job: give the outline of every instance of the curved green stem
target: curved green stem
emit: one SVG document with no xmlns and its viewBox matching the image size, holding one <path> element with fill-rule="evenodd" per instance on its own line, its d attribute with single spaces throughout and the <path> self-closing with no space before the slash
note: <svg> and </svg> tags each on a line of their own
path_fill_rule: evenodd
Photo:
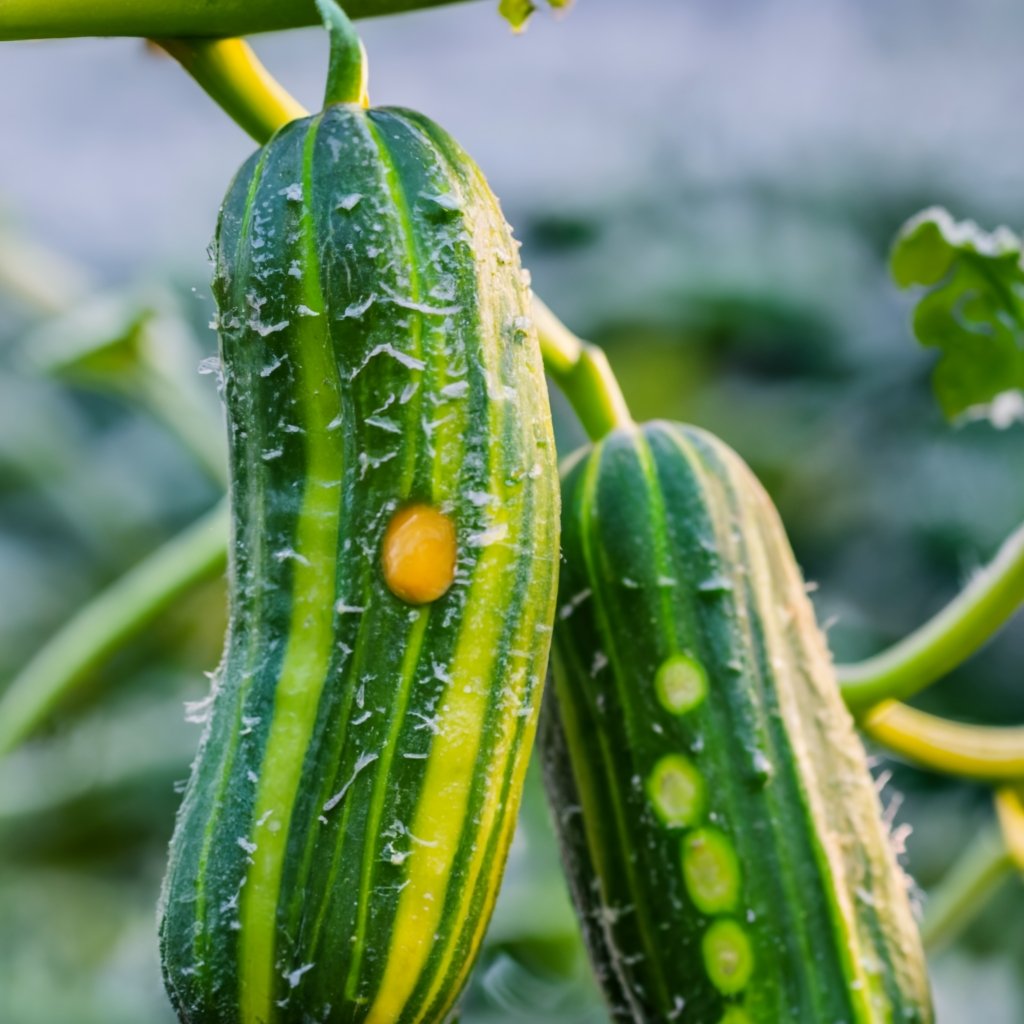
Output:
<svg viewBox="0 0 1024 1024">
<path fill-rule="evenodd" d="M 224 571 L 228 528 L 228 502 L 222 501 L 216 508 L 129 570 L 75 614 L 15 677 L 0 698 L 0 757 L 12 749 L 42 723 L 62 699 L 74 691 L 104 659 L 155 619 L 189 588 Z"/>
<path fill-rule="evenodd" d="M 990 825 L 975 836 L 965 851 L 946 876 L 930 895 L 922 924 L 922 938 L 929 951 L 933 952 L 952 940 L 973 918 L 999 885 L 1012 872 L 1013 863 L 999 829 Z"/>
<path fill-rule="evenodd" d="M 0 40 L 89 36 L 173 37 L 206 38 L 231 37 L 317 24 L 317 10 L 310 0 L 142 0 L 1 0 L 0 5 Z M 347 14 L 353 18 L 372 17 L 450 4 L 454 0 L 346 0 Z"/>
<path fill-rule="evenodd" d="M 860 663 L 836 666 L 845 701 L 855 714 L 860 714 L 884 699 L 905 699 L 917 693 L 961 663 L 991 638 L 1024 602 L 1024 529 L 1022 525 L 1007 539 L 990 565 L 975 577 L 960 594 L 923 626 L 889 649 Z"/>
<path fill-rule="evenodd" d="M 207 39 L 160 38 L 153 40 L 178 61 L 198 83 L 237 124 L 260 144 L 264 143 L 282 126 L 309 113 L 268 72 L 245 41 L 237 38 Z"/>
<path fill-rule="evenodd" d="M 324 106 L 336 103 L 354 103 L 368 107 L 368 64 L 365 49 L 352 23 L 341 8 L 332 0 L 316 0 L 317 6 L 330 37 L 330 54 Z"/>
<path fill-rule="evenodd" d="M 965 724 L 938 717 L 894 701 L 885 701 L 868 713 L 859 724 L 867 735 L 893 752 L 918 765 L 946 774 L 987 781 L 1024 779 L 1024 727 L 997 727 Z"/>
<path fill-rule="evenodd" d="M 540 299 L 533 296 L 532 316 L 538 330 L 541 351 L 547 373 L 566 396 L 591 439 L 598 440 L 614 428 L 633 424 L 622 392 L 604 353 L 600 348 L 577 337 L 563 324 Z"/>
</svg>

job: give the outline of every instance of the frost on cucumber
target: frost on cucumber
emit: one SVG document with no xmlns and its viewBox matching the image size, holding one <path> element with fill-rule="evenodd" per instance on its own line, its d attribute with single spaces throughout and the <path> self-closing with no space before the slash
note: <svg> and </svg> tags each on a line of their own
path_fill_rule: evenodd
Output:
<svg viewBox="0 0 1024 1024">
<path fill-rule="evenodd" d="M 829 656 L 776 510 L 749 470 L 728 447 L 696 428 L 658 422 L 616 431 L 572 463 L 563 484 L 563 555 L 554 651 L 556 687 L 547 699 L 541 732 L 545 771 L 572 888 L 597 973 L 616 1020 L 650 1024 L 873 1024 L 932 1021 L 924 958 L 903 875 L 895 860 L 861 745 L 839 694 Z"/>
<path fill-rule="evenodd" d="M 557 569 L 558 483 L 543 374 L 515 244 L 480 171 L 443 131 L 414 112 L 340 104 L 284 128 L 241 169 L 224 201 L 215 244 L 215 280 L 231 468 L 230 628 L 212 708 L 175 830 L 162 904 L 161 939 L 165 980 L 181 1019 L 194 1024 L 430 1024 L 444 1019 L 464 983 L 491 911 L 515 817 L 545 669 Z"/>
</svg>

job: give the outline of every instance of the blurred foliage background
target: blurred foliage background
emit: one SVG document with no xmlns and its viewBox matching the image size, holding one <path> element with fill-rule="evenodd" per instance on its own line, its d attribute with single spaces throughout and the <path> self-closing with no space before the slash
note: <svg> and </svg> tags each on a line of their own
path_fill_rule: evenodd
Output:
<svg viewBox="0 0 1024 1024">
<path fill-rule="evenodd" d="M 887 246 L 903 219 L 936 201 L 987 226 L 1024 224 L 1024 136 L 1019 132 L 1024 8 L 1010 0 L 907 0 L 899 5 L 732 0 L 581 0 L 564 20 L 538 16 L 523 37 L 513 37 L 488 2 L 363 23 L 374 101 L 419 107 L 445 125 L 481 162 L 516 229 L 537 290 L 576 331 L 604 345 L 637 416 L 692 420 L 720 434 L 750 461 L 780 506 L 838 660 L 856 659 L 889 644 L 941 607 L 1019 522 L 1024 504 L 1024 428 L 945 424 L 929 391 L 930 358 L 908 334 L 909 302 L 887 280 Z M 222 191 L 252 146 L 173 64 L 128 39 L 2 45 L 0 117 L 7 155 L 0 166 L 0 689 L 79 605 L 217 501 L 221 437 L 215 382 L 196 369 L 215 349 L 205 253 Z M 154 909 L 175 807 L 198 736 L 181 703 L 202 697 L 221 648 L 224 588 L 218 581 L 192 591 L 143 636 L 101 666 L 45 733 L 0 764 L 0 1023 L 5 1024 L 170 1023 L 157 969 Z M 488 949 L 465 1002 L 465 1024 L 605 1021 L 582 959 L 537 779 L 533 778 Z M 1024 1019 L 1024 889 L 1016 878 L 932 964 L 940 1021 L 1017 1024 Z M 988 791 L 879 760 L 899 825 L 912 824 L 907 863 L 922 889 L 931 888 L 990 814 Z M 1019 617 L 984 651 L 921 699 L 924 706 L 970 721 L 1024 722 L 1024 626 Z M 261 56 L 309 106 L 317 106 L 327 48 L 318 31 L 257 39 Z M 563 403 L 555 399 L 562 452 L 582 439 Z"/>
</svg>

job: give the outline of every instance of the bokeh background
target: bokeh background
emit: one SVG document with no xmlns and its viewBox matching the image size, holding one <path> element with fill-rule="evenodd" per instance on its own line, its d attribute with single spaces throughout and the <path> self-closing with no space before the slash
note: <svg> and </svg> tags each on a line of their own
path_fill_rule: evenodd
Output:
<svg viewBox="0 0 1024 1024">
<path fill-rule="evenodd" d="M 363 23 L 374 102 L 414 105 L 444 124 L 482 164 L 515 227 L 537 290 L 575 330 L 605 346 L 637 417 L 665 416 L 696 422 L 720 434 L 752 463 L 781 508 L 838 660 L 859 658 L 894 641 L 943 605 L 1019 521 L 1024 507 L 1024 427 L 944 423 L 929 392 L 931 357 L 908 333 L 910 300 L 888 281 L 886 249 L 902 220 L 934 202 L 988 226 L 1024 224 L 1023 7 L 1014 0 L 905 0 L 898 4 L 796 0 L 580 0 L 566 18 L 538 15 L 523 36 L 513 37 L 489 1 Z M 167 373 L 203 407 L 198 442 L 220 446 L 214 379 L 196 368 L 215 348 L 205 252 L 222 192 L 252 145 L 176 66 L 129 39 L 0 44 L 0 689 L 82 602 L 210 506 L 220 493 L 213 474 L 133 396 L 136 369 L 113 364 L 103 381 L 74 380 L 66 365 L 80 347 L 143 333 L 167 355 Z M 157 970 L 154 907 L 176 803 L 199 733 L 182 715 L 182 701 L 202 697 L 219 652 L 224 619 L 221 583 L 195 590 L 143 636 L 107 662 L 38 739 L 0 764 L 0 1024 L 170 1024 Z M 605 1020 L 583 964 L 541 796 L 534 777 L 488 948 L 466 1002 L 465 1024 Z M 1024 885 L 1009 881 L 955 944 L 932 959 L 942 1024 L 1024 1022 Z M 907 863 L 922 888 L 930 889 L 990 815 L 988 791 L 878 760 L 899 824 L 911 824 Z M 969 721 L 1024 722 L 1024 624 L 1018 618 L 983 652 L 925 696 L 922 705 Z M 317 106 L 327 52 L 323 35 L 313 29 L 257 39 L 258 53 L 305 103 Z M 555 401 L 562 452 L 581 438 L 563 403 Z"/>
</svg>

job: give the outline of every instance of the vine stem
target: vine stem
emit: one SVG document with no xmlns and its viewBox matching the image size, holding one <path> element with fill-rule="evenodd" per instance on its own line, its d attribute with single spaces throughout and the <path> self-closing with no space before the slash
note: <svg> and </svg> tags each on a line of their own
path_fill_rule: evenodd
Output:
<svg viewBox="0 0 1024 1024">
<path fill-rule="evenodd" d="M 884 652 L 855 664 L 837 666 L 837 673 L 847 704 L 855 714 L 862 714 L 869 708 L 886 699 L 902 700 L 911 697 L 960 664 L 993 636 L 1024 602 L 1024 528 L 1023 524 L 1006 540 L 989 566 L 974 578 L 961 593 L 924 625 Z"/>
<path fill-rule="evenodd" d="M 619 384 L 603 351 L 598 347 L 579 338 L 568 329 L 538 297 L 533 296 L 532 315 L 537 328 L 542 356 L 547 373 L 566 396 L 591 439 L 596 441 L 615 428 L 632 424 L 632 420 Z"/>
<path fill-rule="evenodd" d="M 997 816 L 1008 853 L 1018 870 L 1024 873 L 1024 784 L 1019 783 L 1015 786 L 1004 786 L 997 790 L 994 800 Z"/>
<path fill-rule="evenodd" d="M 357 103 L 364 107 L 368 106 L 368 64 L 365 48 L 350 20 L 334 0 L 316 0 L 317 6 L 330 38 L 330 54 L 324 105 L 335 103 Z"/>
<path fill-rule="evenodd" d="M 929 951 L 933 952 L 950 942 L 973 918 L 998 887 L 1012 872 L 1013 862 L 999 827 L 988 826 L 973 838 L 965 851 L 936 888 L 930 894 L 921 928 L 922 938 Z"/>
<path fill-rule="evenodd" d="M 129 570 L 88 603 L 60 629 L 12 681 L 0 698 L 0 757 L 11 750 L 43 722 L 56 705 L 129 638 L 154 621 L 177 597 L 198 583 L 224 571 L 229 519 L 226 500 Z"/>
<path fill-rule="evenodd" d="M 942 773 L 986 781 L 1017 780 L 1024 778 L 1024 727 L 999 727 L 967 724 L 948 720 L 895 701 L 885 701 L 870 711 L 859 723 L 864 733 L 897 754 L 916 764 Z"/>
<path fill-rule="evenodd" d="M 994 796 L 997 826 L 988 826 L 978 834 L 930 897 L 922 928 L 923 939 L 931 951 L 949 942 L 974 916 L 1002 881 L 1016 870 L 1024 873 L 1024 792 L 1019 785 L 999 787 Z"/>
<path fill-rule="evenodd" d="M 3 0 L 0 4 L 0 40 L 89 36 L 171 37 L 209 38 L 230 37 L 316 24 L 316 7 L 307 0 L 129 0 Z M 345 0 L 346 11 L 351 18 L 371 17 L 445 5 L 455 0 Z"/>
<path fill-rule="evenodd" d="M 308 111 L 278 83 L 259 60 L 245 41 L 237 38 L 211 39 L 160 38 L 152 40 L 174 58 L 244 131 L 262 145 L 283 125 L 307 115 Z"/>
</svg>

